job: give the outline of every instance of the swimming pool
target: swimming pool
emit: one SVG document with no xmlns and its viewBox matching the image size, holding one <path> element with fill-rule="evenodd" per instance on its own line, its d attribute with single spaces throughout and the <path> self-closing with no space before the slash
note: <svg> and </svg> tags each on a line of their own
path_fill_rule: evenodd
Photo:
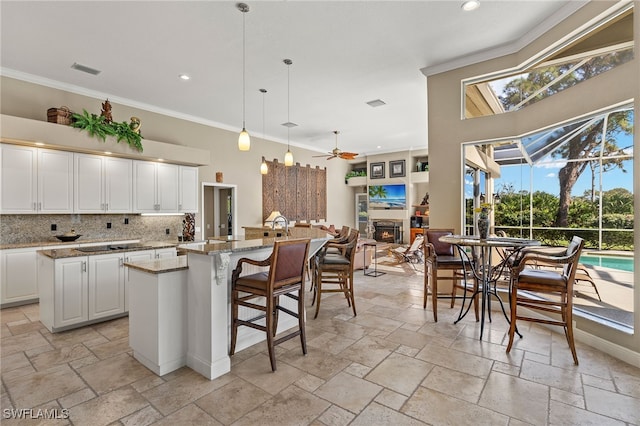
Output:
<svg viewBox="0 0 640 426">
<path fill-rule="evenodd" d="M 633 262 L 634 262 L 633 257 L 625 257 L 592 255 L 583 255 L 579 258 L 581 263 L 595 266 L 599 266 L 624 271 L 633 272 L 634 268 Z"/>
</svg>

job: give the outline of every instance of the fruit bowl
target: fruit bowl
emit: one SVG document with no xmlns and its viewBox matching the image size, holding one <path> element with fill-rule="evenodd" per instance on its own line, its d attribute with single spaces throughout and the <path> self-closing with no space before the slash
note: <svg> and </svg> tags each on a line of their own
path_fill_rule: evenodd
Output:
<svg viewBox="0 0 640 426">
<path fill-rule="evenodd" d="M 81 235 L 79 234 L 75 234 L 73 235 L 56 235 L 55 237 L 59 240 L 65 242 L 69 242 L 77 240 Z"/>
</svg>

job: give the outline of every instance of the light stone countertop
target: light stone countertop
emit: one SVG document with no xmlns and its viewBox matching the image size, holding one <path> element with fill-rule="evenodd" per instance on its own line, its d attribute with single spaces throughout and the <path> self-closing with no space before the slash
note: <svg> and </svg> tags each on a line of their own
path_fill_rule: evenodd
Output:
<svg viewBox="0 0 640 426">
<path fill-rule="evenodd" d="M 102 239 L 84 239 L 80 238 L 77 240 L 69 242 L 65 242 L 57 240 L 52 240 L 31 242 L 4 244 L 0 244 L 0 250 L 10 249 L 27 248 L 37 247 L 58 246 L 85 244 L 98 244 L 102 243 L 107 244 L 117 241 L 140 241 L 140 238 L 132 237 L 134 238 Z"/>
<path fill-rule="evenodd" d="M 128 267 L 152 274 L 160 274 L 188 269 L 187 256 L 179 256 L 168 258 L 148 261 L 134 262 L 125 262 L 124 265 Z"/>
<path fill-rule="evenodd" d="M 82 251 L 75 248 L 64 249 L 41 250 L 37 252 L 41 254 L 53 259 L 99 255 L 124 252 L 150 250 L 166 248 L 176 247 L 178 243 L 170 242 L 165 242 L 151 241 L 149 242 L 144 242 L 125 244 L 128 247 L 119 249 L 115 248 L 109 248 L 108 244 L 104 245 L 105 250 L 100 250 L 88 252 Z"/>
<path fill-rule="evenodd" d="M 250 251 L 263 248 L 273 247 L 275 241 L 287 240 L 303 238 L 308 238 L 312 240 L 329 240 L 335 237 L 326 232 L 317 228 L 311 228 L 293 227 L 289 229 L 291 235 L 286 237 L 268 238 L 244 239 L 244 236 L 228 237 L 221 237 L 218 239 L 211 239 L 207 242 L 197 243 L 190 243 L 183 245 L 179 245 L 179 250 L 190 253 L 210 255 L 227 252 L 235 252 Z"/>
</svg>

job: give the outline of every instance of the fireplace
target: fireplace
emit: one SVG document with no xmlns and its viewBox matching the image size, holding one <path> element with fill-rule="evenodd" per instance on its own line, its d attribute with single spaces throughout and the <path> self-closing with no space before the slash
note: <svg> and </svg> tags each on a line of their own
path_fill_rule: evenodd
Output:
<svg viewBox="0 0 640 426">
<path fill-rule="evenodd" d="M 401 244 L 403 243 L 402 226 L 402 222 L 388 221 L 379 221 L 375 222 L 374 221 L 375 233 L 374 237 L 376 241 L 390 243 Z"/>
</svg>

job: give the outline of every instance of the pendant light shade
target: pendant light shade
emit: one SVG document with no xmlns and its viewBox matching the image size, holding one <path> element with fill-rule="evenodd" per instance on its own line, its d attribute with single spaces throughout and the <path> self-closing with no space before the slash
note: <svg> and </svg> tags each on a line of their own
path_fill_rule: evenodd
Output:
<svg viewBox="0 0 640 426">
<path fill-rule="evenodd" d="M 243 63 L 242 68 L 242 84 L 243 88 L 242 111 L 243 126 L 242 130 L 239 135 L 238 140 L 238 147 L 240 151 L 250 151 L 250 138 L 249 134 L 246 130 L 245 125 L 245 69 L 246 56 L 245 37 L 245 15 L 249 10 L 249 6 L 244 3 L 238 3 L 236 6 L 238 10 L 242 12 L 243 16 L 243 38 L 242 53 L 243 57 L 242 61 Z"/>
<path fill-rule="evenodd" d="M 290 66 L 293 62 L 289 59 L 284 59 L 283 61 L 287 66 L 287 123 L 284 124 L 287 126 L 287 151 L 285 155 L 284 162 L 284 166 L 293 166 L 293 155 L 290 149 L 290 129 L 293 124 L 290 120 Z"/>
<path fill-rule="evenodd" d="M 286 153 L 284 158 L 284 162 L 285 166 L 292 166 L 293 164 L 293 155 L 289 149 L 288 149 Z"/>
<path fill-rule="evenodd" d="M 264 158 L 263 156 L 262 161 L 260 168 L 260 172 L 263 176 L 264 175 L 268 174 L 268 166 Z"/>
</svg>

